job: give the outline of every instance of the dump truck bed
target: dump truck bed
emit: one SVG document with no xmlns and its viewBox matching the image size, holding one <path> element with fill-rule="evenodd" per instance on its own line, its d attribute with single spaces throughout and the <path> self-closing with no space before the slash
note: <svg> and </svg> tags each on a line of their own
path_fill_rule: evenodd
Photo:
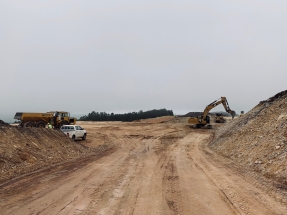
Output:
<svg viewBox="0 0 287 215">
<path fill-rule="evenodd" d="M 53 117 L 53 113 L 34 113 L 30 112 L 32 113 L 28 112 L 17 112 L 14 117 L 14 119 L 21 120 L 23 120 L 25 118 L 33 118 L 34 120 L 38 118 L 40 119 L 45 118 L 49 118 Z"/>
</svg>

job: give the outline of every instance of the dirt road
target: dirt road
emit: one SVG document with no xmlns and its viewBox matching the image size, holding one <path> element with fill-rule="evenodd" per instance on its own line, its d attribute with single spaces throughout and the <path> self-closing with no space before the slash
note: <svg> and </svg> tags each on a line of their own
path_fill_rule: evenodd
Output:
<svg viewBox="0 0 287 215">
<path fill-rule="evenodd" d="M 232 166 L 230 162 L 218 156 L 210 151 L 207 146 L 213 137 L 212 131 L 206 130 L 197 130 L 191 129 L 179 123 L 161 123 L 155 124 L 133 123 L 89 123 L 81 125 L 88 131 L 87 141 L 81 141 L 86 145 L 92 147 L 100 147 L 111 143 L 113 147 L 98 154 L 51 168 L 20 178 L 0 187 L 0 202 L 1 214 L 96 214 L 102 215 L 119 214 L 209 214 L 287 214 L 286 208 L 258 188 Z"/>
</svg>

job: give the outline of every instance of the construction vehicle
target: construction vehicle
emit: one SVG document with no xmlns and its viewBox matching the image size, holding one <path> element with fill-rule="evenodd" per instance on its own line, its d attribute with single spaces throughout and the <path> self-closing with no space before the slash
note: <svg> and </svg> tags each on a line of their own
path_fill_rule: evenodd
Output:
<svg viewBox="0 0 287 215">
<path fill-rule="evenodd" d="M 208 128 L 212 128 L 212 125 L 210 125 L 210 118 L 208 115 L 209 111 L 220 104 L 223 104 L 224 108 L 225 108 L 226 112 L 230 113 L 232 116 L 233 119 L 235 115 L 235 111 L 231 110 L 228 103 L 226 99 L 226 97 L 221 97 L 221 98 L 217 100 L 206 106 L 205 111 L 204 109 L 203 115 L 201 115 L 197 117 L 189 117 L 188 119 L 188 123 L 193 124 L 195 124 L 195 127 L 198 128 L 204 127 Z"/>
<path fill-rule="evenodd" d="M 75 124 L 76 124 L 76 118 L 72 117 L 70 117 L 70 113 L 69 112 L 61 111 L 49 111 L 51 112 L 41 113 L 37 113 L 21 112 L 17 112 L 14 117 L 14 119 L 20 120 L 20 122 L 19 126 L 24 127 L 32 127 L 45 128 L 48 123 L 49 123 L 55 128 L 59 128 L 64 125 Z"/>
<path fill-rule="evenodd" d="M 215 122 L 218 123 L 225 123 L 226 121 L 226 120 L 223 116 L 222 114 L 216 114 L 215 118 Z"/>
</svg>

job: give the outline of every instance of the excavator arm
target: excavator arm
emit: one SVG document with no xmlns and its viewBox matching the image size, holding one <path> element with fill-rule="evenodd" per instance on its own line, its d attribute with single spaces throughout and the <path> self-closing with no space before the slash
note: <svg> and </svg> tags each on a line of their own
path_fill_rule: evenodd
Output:
<svg viewBox="0 0 287 215">
<path fill-rule="evenodd" d="M 233 119 L 235 115 L 235 111 L 231 110 L 228 103 L 226 99 L 226 97 L 221 97 L 221 98 L 217 100 L 206 106 L 205 111 L 204 109 L 203 115 L 201 115 L 197 117 L 189 117 L 188 119 L 188 123 L 195 124 L 197 129 L 198 128 L 203 127 L 207 125 L 207 128 L 211 128 L 212 127 L 210 124 L 210 118 L 208 115 L 209 111 L 220 104 L 223 104 L 224 108 L 225 108 L 226 112 L 230 113 L 232 116 Z"/>
<path fill-rule="evenodd" d="M 223 104 L 224 108 L 225 108 L 226 112 L 230 113 L 232 116 L 233 118 L 235 115 L 235 111 L 231 110 L 227 101 L 226 97 L 221 97 L 221 98 L 217 100 L 206 106 L 206 107 L 203 113 L 203 118 L 205 119 L 210 110 L 219 105 L 219 104 Z"/>
</svg>

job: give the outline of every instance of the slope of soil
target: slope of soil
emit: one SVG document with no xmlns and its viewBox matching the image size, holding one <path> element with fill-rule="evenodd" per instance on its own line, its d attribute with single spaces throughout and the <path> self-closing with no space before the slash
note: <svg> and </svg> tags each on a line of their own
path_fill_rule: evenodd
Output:
<svg viewBox="0 0 287 215">
<path fill-rule="evenodd" d="M 51 129 L 25 128 L 0 125 L 0 184 L 8 180 L 39 169 L 44 167 L 48 167 L 57 163 L 81 157 L 90 154 L 92 150 L 78 142 L 74 142 L 59 131 Z"/>
<path fill-rule="evenodd" d="M 283 91 L 265 101 L 261 101 L 257 106 L 243 116 L 232 121 L 225 126 L 219 129 L 214 140 L 210 145 L 211 149 L 220 154 L 233 160 L 237 164 L 250 171 L 258 173 L 268 179 L 275 183 L 277 187 L 287 189 L 287 162 L 286 164 L 287 149 L 287 91 Z M 286 195 L 282 201 L 287 201 L 287 197 Z"/>
<path fill-rule="evenodd" d="M 8 126 L 10 125 L 2 120 L 0 120 L 0 126 Z"/>
</svg>

